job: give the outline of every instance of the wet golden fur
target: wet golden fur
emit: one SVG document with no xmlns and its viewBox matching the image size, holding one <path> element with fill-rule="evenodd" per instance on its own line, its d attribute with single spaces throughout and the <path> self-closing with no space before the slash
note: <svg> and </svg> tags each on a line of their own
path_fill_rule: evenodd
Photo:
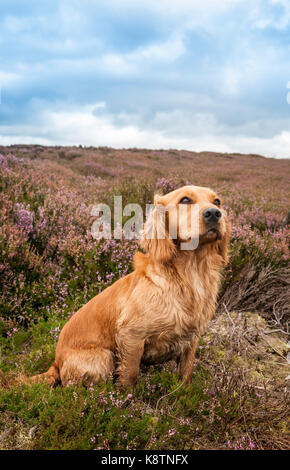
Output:
<svg viewBox="0 0 290 470">
<path fill-rule="evenodd" d="M 155 208 L 145 225 L 141 246 L 146 253 L 137 252 L 134 259 L 134 272 L 120 279 L 91 300 L 73 315 L 61 331 L 56 350 L 55 361 L 46 373 L 32 377 L 34 381 L 45 380 L 52 384 L 60 383 L 64 385 L 80 382 L 87 384 L 105 380 L 110 372 L 116 368 L 120 385 L 134 386 L 138 378 L 141 363 L 156 364 L 175 359 L 179 365 L 180 376 L 187 382 L 191 382 L 196 347 L 199 338 L 214 315 L 221 269 L 227 261 L 227 247 L 229 239 L 230 229 L 225 212 L 220 208 L 222 216 L 218 224 L 218 235 L 209 232 L 201 217 L 202 211 L 208 208 L 215 207 L 213 202 L 217 196 L 211 189 L 193 186 L 186 186 L 163 196 L 155 197 Z M 182 227 L 177 227 L 177 241 L 172 240 L 168 231 L 168 224 L 171 214 L 171 208 L 178 205 L 180 200 L 185 196 L 190 197 L 199 209 L 199 227 L 200 237 L 197 249 L 184 251 L 180 249 Z M 148 238 L 148 231 L 155 233 L 158 226 L 158 211 L 159 207 L 168 209 L 165 220 L 165 239 Z M 186 217 L 181 223 L 188 224 Z"/>
</svg>

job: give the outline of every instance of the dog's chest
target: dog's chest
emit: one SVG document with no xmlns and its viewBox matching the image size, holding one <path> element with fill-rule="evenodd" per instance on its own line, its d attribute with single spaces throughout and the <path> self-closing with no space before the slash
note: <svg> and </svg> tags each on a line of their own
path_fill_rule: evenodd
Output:
<svg viewBox="0 0 290 470">
<path fill-rule="evenodd" d="M 156 295 L 155 300 L 152 306 L 152 310 L 154 313 L 151 318 L 150 326 L 148 325 L 148 334 L 145 340 L 144 351 L 142 362 L 149 364 L 155 364 L 165 362 L 172 359 L 178 359 L 186 349 L 190 348 L 199 324 L 199 312 L 202 308 L 203 288 L 202 281 L 198 285 L 198 289 L 199 304 L 198 309 L 193 303 L 192 299 L 189 295 L 185 296 L 180 286 L 172 285 L 168 287 L 159 277 L 154 278 L 155 283 L 160 285 L 161 293 Z"/>
<path fill-rule="evenodd" d="M 148 364 L 158 364 L 166 362 L 173 359 L 179 359 L 182 354 L 186 349 L 190 347 L 192 340 L 179 339 L 177 340 L 171 336 L 167 335 L 167 337 L 161 338 L 157 336 L 149 338 L 145 343 L 144 352 L 142 358 L 142 363 Z"/>
<path fill-rule="evenodd" d="M 177 308 L 166 315 L 160 316 L 158 330 L 146 338 L 144 348 L 144 353 L 141 361 L 148 364 L 155 364 L 165 362 L 174 359 L 178 359 L 181 355 L 191 344 L 194 337 L 194 328 L 191 320 L 184 312 L 181 308 Z"/>
</svg>

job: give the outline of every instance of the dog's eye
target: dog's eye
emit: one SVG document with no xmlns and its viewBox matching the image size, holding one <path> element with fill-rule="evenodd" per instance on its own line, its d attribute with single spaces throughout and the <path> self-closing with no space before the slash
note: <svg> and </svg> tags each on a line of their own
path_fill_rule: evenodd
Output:
<svg viewBox="0 0 290 470">
<path fill-rule="evenodd" d="M 187 197 L 183 197 L 180 201 L 179 203 L 182 204 L 189 204 L 193 203 L 192 199 L 191 199 Z"/>
<path fill-rule="evenodd" d="M 218 199 L 215 199 L 213 203 L 217 206 L 220 206 L 221 205 L 221 201 L 217 198 Z"/>
</svg>

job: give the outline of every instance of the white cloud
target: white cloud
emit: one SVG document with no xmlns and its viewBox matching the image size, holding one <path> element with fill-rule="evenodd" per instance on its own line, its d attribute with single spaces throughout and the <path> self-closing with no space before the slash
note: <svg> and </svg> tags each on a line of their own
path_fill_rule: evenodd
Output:
<svg viewBox="0 0 290 470">
<path fill-rule="evenodd" d="M 6 32 L 9 33 L 15 34 L 21 32 L 26 31 L 31 29 L 31 22 L 30 18 L 20 17 L 12 15 L 8 15 L 2 20 L 1 25 L 1 30 Z"/>
<path fill-rule="evenodd" d="M 0 25 L 0 43 L 5 35 L 0 77 L 2 92 L 1 123 L 15 123 L 0 127 L 1 142 L 19 142 L 97 145 L 205 149 L 262 153 L 288 157 L 290 121 L 287 117 L 286 100 L 290 105 L 290 91 L 285 88 L 290 79 L 289 50 L 284 29 L 290 20 L 290 0 L 139 0 L 100 0 L 96 3 L 89 0 L 60 0 L 54 22 L 50 8 L 38 9 L 27 18 L 7 15 Z M 82 104 L 104 99 L 108 101 L 87 106 Z M 268 26 L 280 29 L 274 33 Z M 18 124 L 21 115 L 22 124 Z"/>
<path fill-rule="evenodd" d="M 143 59 L 153 61 L 172 62 L 178 58 L 185 53 L 185 47 L 182 38 L 177 35 L 171 37 L 165 42 L 153 44 L 143 48 L 138 49 L 130 56 L 134 59 Z"/>
<path fill-rule="evenodd" d="M 140 0 L 138 3 L 139 8 L 141 5 L 156 11 L 160 11 L 166 13 L 166 14 L 171 13 L 175 14 L 179 12 L 183 13 L 187 13 L 190 11 L 207 11 L 209 15 L 215 10 L 228 9 L 235 5 L 245 2 L 245 0 L 159 0 L 158 2 L 154 0 Z M 132 6 L 136 6 L 136 0 L 123 0 L 123 5 Z M 119 4 L 119 0 L 109 0 L 110 5 L 115 5 Z"/>
<path fill-rule="evenodd" d="M 287 101 L 287 102 L 290 106 L 290 90 L 287 94 L 287 99 L 286 97 Z M 290 80 L 287 84 L 287 89 L 290 89 Z"/>
<path fill-rule="evenodd" d="M 21 79 L 21 75 L 11 72 L 0 71 L 0 85 L 5 85 L 9 86 L 9 85 L 18 81 Z"/>
<path fill-rule="evenodd" d="M 112 74 L 114 76 L 140 75 L 144 74 L 144 67 L 153 67 L 155 64 L 159 67 L 165 64 L 170 64 L 176 60 L 186 52 L 186 50 L 182 39 L 180 35 L 173 35 L 165 41 L 136 48 L 133 52 L 121 54 L 122 53 L 114 53 L 107 54 L 93 61 L 95 66 L 102 70 Z"/>
<path fill-rule="evenodd" d="M 281 158 L 290 158 L 290 132 L 286 131 L 279 132 L 271 138 L 260 138 L 239 134 L 227 134 L 226 128 L 219 127 L 220 134 L 215 133 L 217 129 L 213 116 L 204 114 L 193 116 L 192 123 L 187 122 L 188 127 L 187 132 L 192 127 L 192 134 L 188 132 L 183 135 L 178 133 L 178 129 L 174 125 L 174 121 L 182 115 L 177 110 L 170 115 L 157 115 L 152 124 L 152 128 L 139 128 L 133 121 L 122 126 L 117 126 L 114 122 L 114 116 L 107 114 L 98 115 L 96 111 L 100 108 L 105 110 L 105 103 L 101 102 L 75 109 L 45 110 L 36 125 L 0 126 L 1 143 L 7 145 L 15 143 L 53 145 L 78 145 L 111 146 L 117 148 L 126 148 L 135 147 L 157 149 L 162 148 L 166 149 L 173 148 L 200 151 L 204 150 L 222 152 L 254 153 Z M 166 132 L 162 129 L 166 128 Z"/>
<path fill-rule="evenodd" d="M 221 69 L 222 83 L 222 88 L 224 93 L 232 95 L 237 95 L 239 92 L 242 84 L 243 76 L 242 72 L 240 68 L 234 67 L 232 65 L 228 65 Z"/>
<path fill-rule="evenodd" d="M 290 5 L 289 0 L 256 0 L 256 5 L 250 11 L 250 15 L 252 22 L 252 26 L 260 29 L 264 29 L 270 27 L 280 30 L 284 30 L 290 23 Z M 273 8 L 277 7 L 281 10 L 274 12 Z"/>
<path fill-rule="evenodd" d="M 107 73 L 114 77 L 119 76 L 131 76 L 136 74 L 137 70 L 134 64 L 129 61 L 127 57 L 120 54 L 111 53 L 105 55 L 99 59 L 91 61 L 92 66 L 102 70 L 102 73 L 106 72 Z"/>
</svg>

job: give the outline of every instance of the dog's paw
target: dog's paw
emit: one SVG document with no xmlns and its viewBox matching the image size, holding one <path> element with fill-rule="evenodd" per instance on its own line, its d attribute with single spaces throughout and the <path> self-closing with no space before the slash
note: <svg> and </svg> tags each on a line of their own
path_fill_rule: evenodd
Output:
<svg viewBox="0 0 290 470">
<path fill-rule="evenodd" d="M 129 395 L 132 395 L 132 392 L 134 392 L 136 385 L 136 380 L 125 380 L 127 381 L 119 379 L 118 380 L 116 384 L 120 391 Z"/>
</svg>

